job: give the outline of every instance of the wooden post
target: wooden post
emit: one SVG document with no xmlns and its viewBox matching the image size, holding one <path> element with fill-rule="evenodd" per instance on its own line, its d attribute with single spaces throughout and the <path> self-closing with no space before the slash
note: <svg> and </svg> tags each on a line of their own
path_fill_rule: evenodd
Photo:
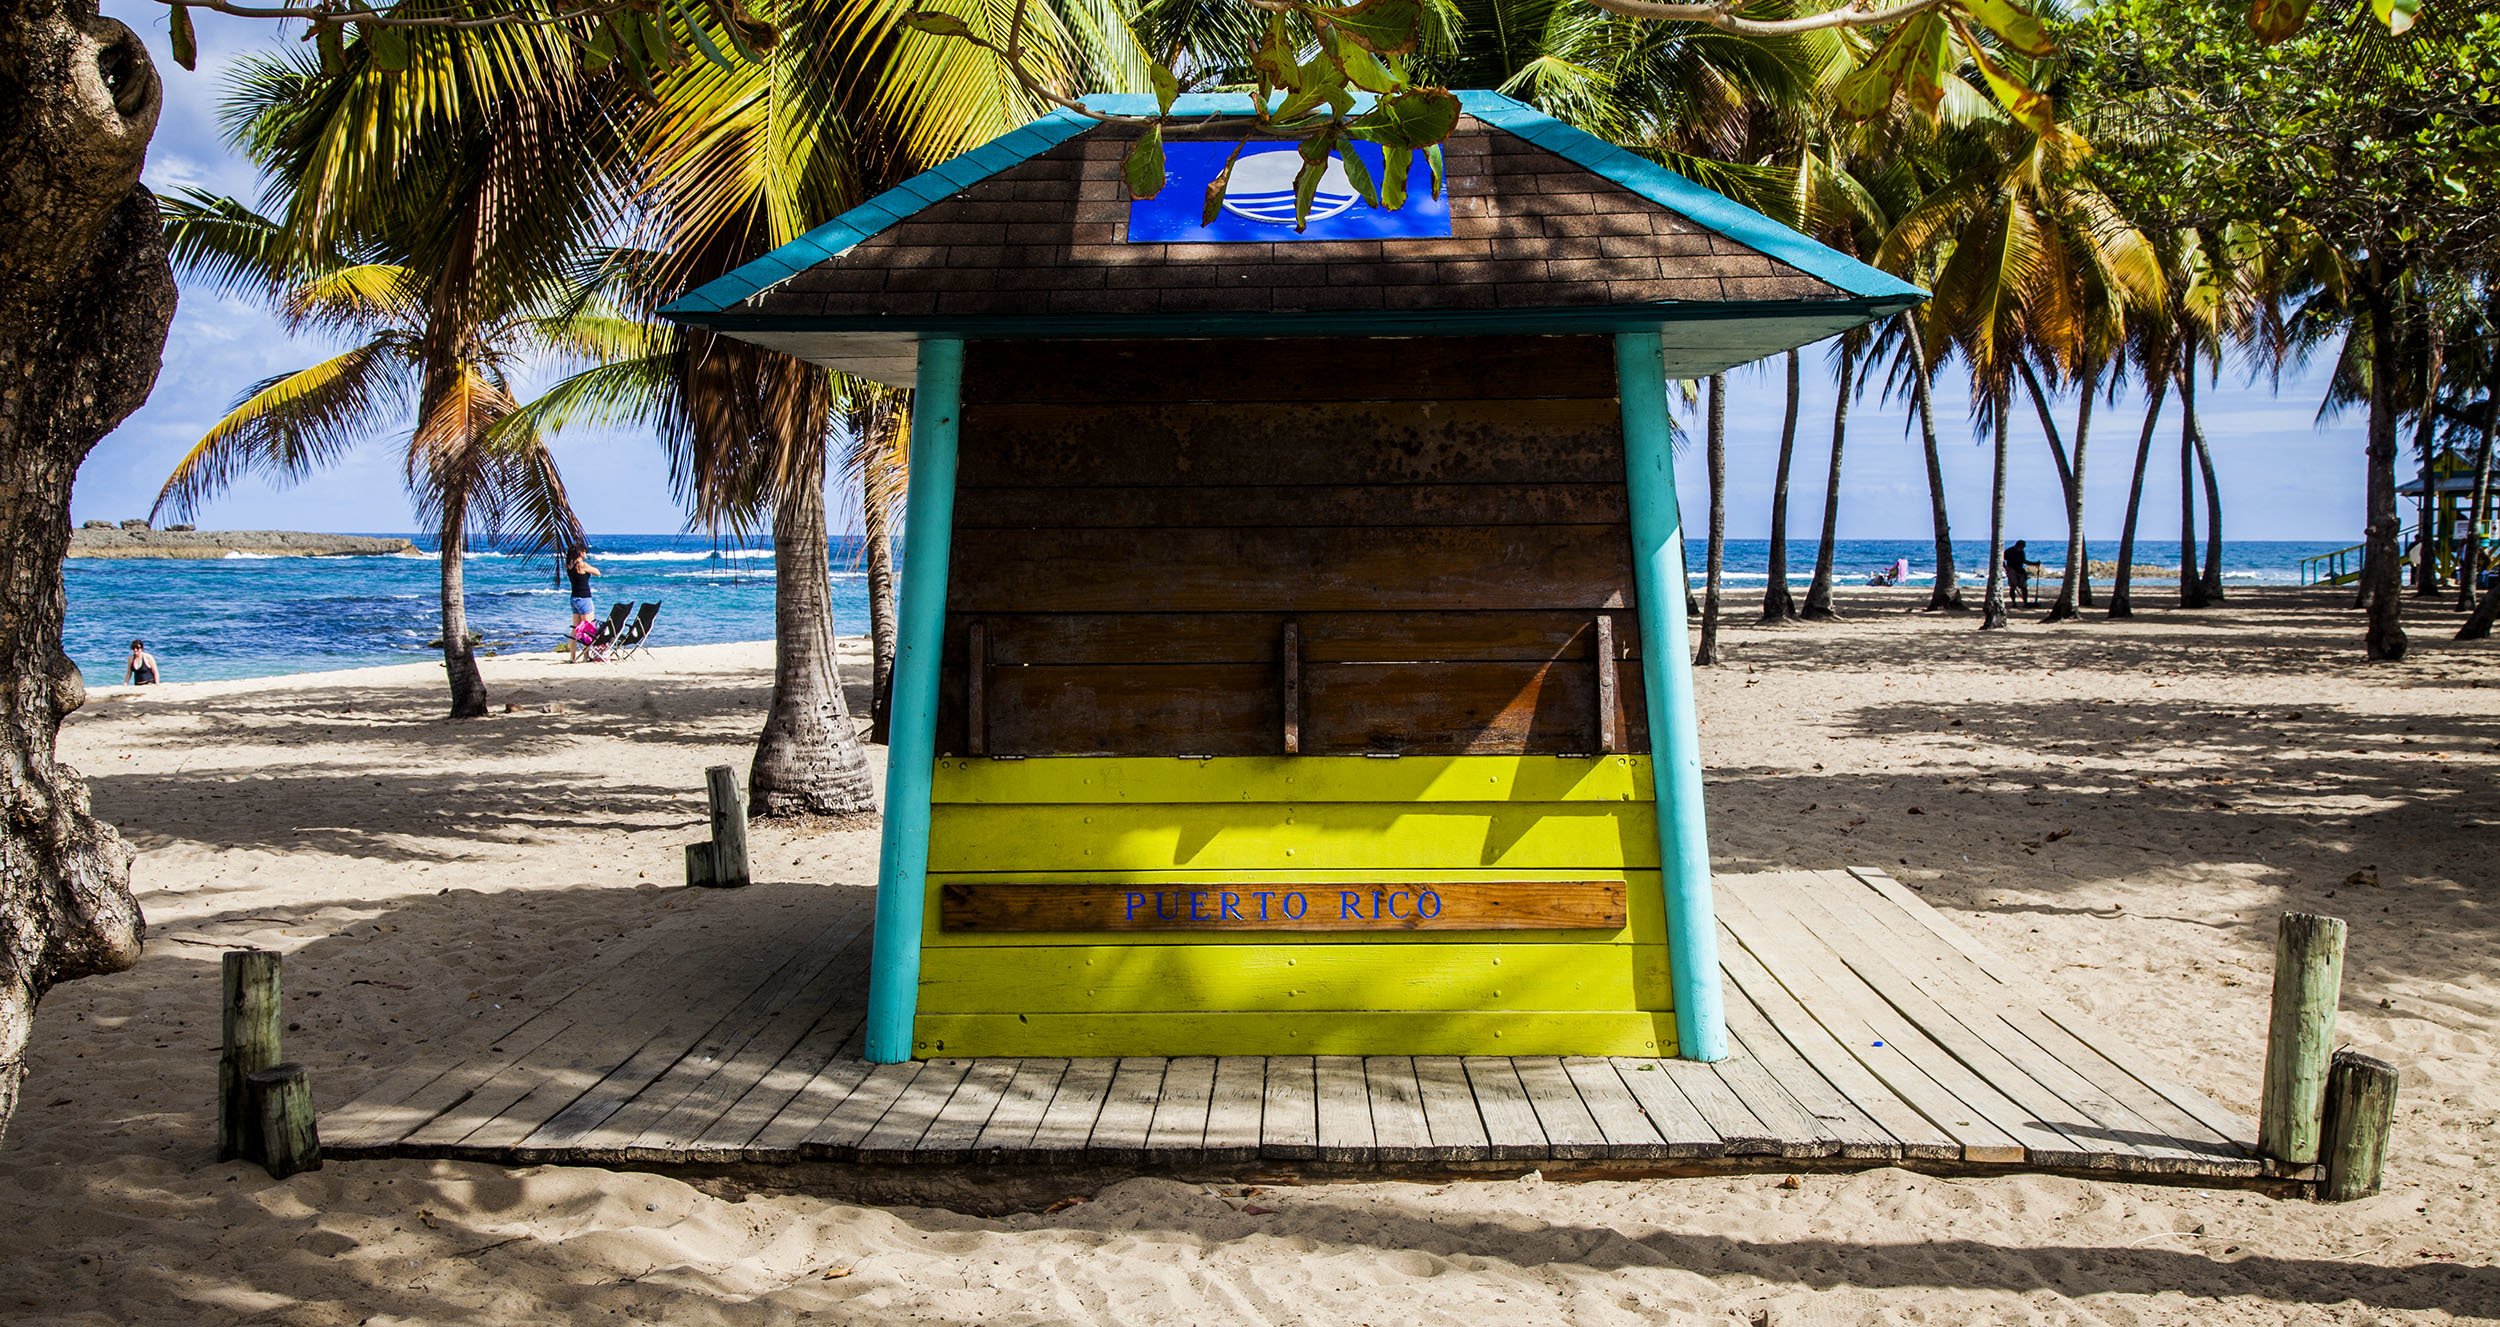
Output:
<svg viewBox="0 0 2500 1327">
<path fill-rule="evenodd" d="M 1619 332 L 1614 339 L 1618 391 L 1626 451 L 1629 524 L 1633 548 L 1637 614 L 1661 860 L 1670 978 L 1679 1058 L 1704 1061 L 1725 1059 L 1728 1047 L 1704 807 L 1704 794 L 1685 605 L 1690 597 L 1672 462 L 1672 435 L 1661 336 L 1655 332 Z"/>
<path fill-rule="evenodd" d="M 709 842 L 685 844 L 686 877 L 689 887 L 713 887 L 720 883 L 716 864 L 715 845 Z"/>
<path fill-rule="evenodd" d="M 708 767 L 706 777 L 710 811 L 712 884 L 721 887 L 741 887 L 750 883 L 747 809 L 735 771 L 730 765 Z"/>
<path fill-rule="evenodd" d="M 1282 625 L 1280 646 L 1281 674 L 1280 698 L 1283 754 L 1298 755 L 1301 748 L 1300 720 L 1302 707 L 1301 650 L 1298 622 L 1288 618 Z"/>
<path fill-rule="evenodd" d="M 2260 1150 L 2269 1158 L 2293 1167 L 2317 1162 L 2345 939 L 2346 924 L 2338 918 L 2293 913 L 2283 915 L 2279 926 L 2260 1123 Z"/>
<path fill-rule="evenodd" d="M 244 1086 L 252 1111 L 260 1159 L 273 1178 L 282 1178 L 321 1167 L 321 1155 L 308 1072 L 301 1064 L 282 1063 L 245 1075 Z"/>
<path fill-rule="evenodd" d="M 2320 1196 L 2329 1201 L 2347 1201 L 2376 1194 L 2380 1189 L 2398 1085 L 2398 1072 L 2391 1063 L 2347 1049 L 2334 1054 L 2329 1075 L 2325 1135 L 2321 1151 L 2326 1173 Z"/>
<path fill-rule="evenodd" d="M 1623 741 L 1620 729 L 1618 692 L 1619 680 L 1613 617 L 1602 613 L 1594 619 L 1594 649 L 1596 669 L 1597 739 L 1596 750 L 1601 754 L 1616 754 L 1622 749 Z"/>
<path fill-rule="evenodd" d="M 226 951 L 221 960 L 222 996 L 222 1052 L 219 1067 L 219 1159 L 260 1159 L 258 1112 L 247 1099 L 247 1076 L 276 1064 L 280 1057 L 280 955 L 272 950 Z"/>
<path fill-rule="evenodd" d="M 929 336 L 920 342 L 912 414 L 902 584 L 897 613 L 898 638 L 891 685 L 888 766 L 863 1058 L 877 1064 L 911 1060 L 926 899 L 938 684 L 951 545 L 964 356 L 961 339 Z"/>
</svg>

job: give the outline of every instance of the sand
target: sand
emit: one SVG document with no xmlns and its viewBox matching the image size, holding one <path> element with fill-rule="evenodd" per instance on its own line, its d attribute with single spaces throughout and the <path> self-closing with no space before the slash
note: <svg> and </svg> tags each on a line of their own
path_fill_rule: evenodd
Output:
<svg viewBox="0 0 2500 1327">
<path fill-rule="evenodd" d="M 2386 1193 L 2335 1208 L 2239 1193 L 2034 1176 L 1946 1179 L 1899 1171 L 1589 1183 L 1333 1184 L 1241 1194 L 1139 1178 L 1057 1211 L 981 1217 L 650 1173 L 417 1162 L 340 1163 L 284 1182 L 210 1156 L 217 953 L 247 943 L 288 950 L 289 1047 L 335 1104 L 401 1057 L 567 988 L 567 964 L 676 910 L 769 908 L 776 891 L 694 892 L 671 886 L 701 813 L 700 769 L 744 760 L 770 679 L 765 646 L 665 649 L 616 667 L 489 659 L 498 713 L 486 722 L 443 722 L 437 668 L 421 665 L 256 682 L 100 690 L 62 740 L 132 844 L 152 939 L 136 971 L 58 989 L 42 1008 L 23 1109 L 0 1150 L 0 1321 L 19 1323 L 1659 1323 L 2195 1323 L 2500 1321 L 2500 985 L 2493 847 L 2500 820 L 2500 644 L 2450 646 L 2434 628 L 2403 667 L 2364 667 L 2355 622 L 2331 597 L 2248 593 L 2226 610 L 1990 634 L 1907 612 L 1918 593 L 1852 590 L 1844 625 L 1728 632 L 1728 664 L 1700 677 L 1716 859 L 1723 869 L 1882 864 L 2053 992 L 2113 1026 L 2202 1091 L 2254 1113 L 2275 914 L 2323 909 L 2353 922 L 2339 1038 L 2398 1063 L 2404 1085 Z M 873 832 L 759 825 L 758 877 L 865 889 L 873 873 Z"/>
</svg>

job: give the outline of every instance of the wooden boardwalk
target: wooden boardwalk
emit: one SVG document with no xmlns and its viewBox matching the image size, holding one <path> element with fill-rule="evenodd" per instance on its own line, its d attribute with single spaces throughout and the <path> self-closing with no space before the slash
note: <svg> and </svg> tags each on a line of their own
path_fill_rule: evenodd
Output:
<svg viewBox="0 0 2500 1327">
<path fill-rule="evenodd" d="M 821 924 L 644 946 L 466 1058 L 415 1059 L 322 1120 L 325 1151 L 340 1157 L 449 1157 L 507 1162 L 977 1164 L 1217 1173 L 1348 1167 L 1382 1173 L 1544 1167 L 1662 1171 L 1698 1165 L 1887 1164 L 1958 1170 L 1999 1167 L 2280 1184 L 2256 1157 L 2254 1123 L 2177 1083 L 2090 1021 L 2040 1001 L 2039 983 L 2010 969 L 1881 871 L 1722 875 L 1717 883 L 1732 1056 L 1719 1064 L 1627 1058 L 1317 1056 L 933 1061 L 877 1066 L 858 1059 L 865 1005 L 866 923 L 855 901 Z"/>
</svg>

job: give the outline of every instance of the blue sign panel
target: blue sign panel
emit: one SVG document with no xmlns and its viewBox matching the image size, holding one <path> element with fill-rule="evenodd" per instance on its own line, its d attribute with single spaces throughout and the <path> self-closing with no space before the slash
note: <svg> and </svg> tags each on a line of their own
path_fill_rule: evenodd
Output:
<svg viewBox="0 0 2500 1327">
<path fill-rule="evenodd" d="M 1402 207 L 1393 211 L 1371 207 L 1356 191 L 1333 154 L 1300 233 L 1294 229 L 1294 181 L 1302 160 L 1293 142 L 1250 143 L 1234 164 L 1220 212 L 1212 223 L 1200 224 L 1206 190 L 1235 148 L 1234 142 L 1190 141 L 1166 144 L 1166 183 L 1156 197 L 1131 201 L 1127 239 L 1134 243 L 1231 243 L 1450 237 L 1452 226 L 1447 196 L 1432 197 L 1429 165 L 1418 152 L 1410 164 L 1408 195 Z M 1385 176 L 1385 159 L 1381 146 L 1363 141 L 1352 145 L 1376 183 Z"/>
</svg>

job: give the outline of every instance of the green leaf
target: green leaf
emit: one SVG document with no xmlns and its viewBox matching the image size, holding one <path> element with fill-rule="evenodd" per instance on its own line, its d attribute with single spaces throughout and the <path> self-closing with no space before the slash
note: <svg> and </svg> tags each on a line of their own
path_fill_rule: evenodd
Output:
<svg viewBox="0 0 2500 1327">
<path fill-rule="evenodd" d="M 1131 197 L 1135 199 L 1151 198 L 1160 192 L 1166 180 L 1165 163 L 1161 124 L 1146 124 L 1140 136 L 1124 157 L 1122 171 Z"/>
<path fill-rule="evenodd" d="M 386 72 L 404 72 L 411 66 L 411 50 L 406 30 L 395 24 L 358 25 L 360 44 L 367 48 L 376 67 Z"/>
<path fill-rule="evenodd" d="M 1413 150 L 1391 148 L 1384 151 L 1384 171 L 1380 193 L 1380 206 L 1389 211 L 1401 210 L 1406 199 L 1407 179 L 1413 155 Z"/>
<path fill-rule="evenodd" d="M 1431 196 L 1437 199 L 1443 196 L 1445 191 L 1445 171 L 1443 150 L 1440 144 L 1436 143 L 1424 149 L 1431 178 Z"/>
<path fill-rule="evenodd" d="M 1919 14 L 1895 27 L 1869 60 L 1839 82 L 1833 97 L 1844 117 L 1863 121 L 1881 114 L 1896 94 L 1908 96 L 1933 121 L 1940 103 L 1948 49 L 1944 19 L 1933 10 Z"/>
<path fill-rule="evenodd" d="M 1423 13 L 1422 0 L 1361 0 L 1356 4 L 1344 7 L 1305 3 L 1301 9 L 1315 20 L 1325 24 L 1371 52 L 1382 54 L 1399 54 L 1414 49 L 1419 39 Z"/>
<path fill-rule="evenodd" d="M 1306 229 L 1308 213 L 1315 199 L 1318 186 L 1324 176 L 1336 142 L 1336 135 L 1329 131 L 1302 142 L 1298 149 L 1303 161 L 1295 179 L 1295 228 L 1298 233 Z"/>
<path fill-rule="evenodd" d="M 1387 94 L 1402 88 L 1403 82 L 1382 61 L 1360 45 L 1350 41 L 1335 42 L 1332 55 L 1347 82 L 1363 90 L 1377 94 Z"/>
<path fill-rule="evenodd" d="M 675 44 L 665 24 L 648 13 L 634 10 L 637 31 L 645 55 L 654 71 L 674 68 L 682 60 L 682 52 Z"/>
<path fill-rule="evenodd" d="M 1338 155 L 1348 180 L 1367 204 L 1376 209 L 1383 207 L 1381 194 L 1361 156 L 1350 143 L 1345 143 Z"/>
<path fill-rule="evenodd" d="M 696 0 L 676 0 L 674 7 L 700 53 L 717 68 L 734 73 L 739 67 L 706 31 L 705 15 L 697 6 Z"/>
<path fill-rule="evenodd" d="M 2025 83 L 1991 59 L 1957 19 L 1955 25 L 1973 62 L 1979 69 L 1992 93 L 2012 118 L 2036 135 L 2047 136 L 2056 128 L 2055 110 L 2050 98 Z"/>
<path fill-rule="evenodd" d="M 1250 140 L 1246 138 L 1237 144 L 1207 188 L 1202 205 L 1201 226 L 1213 224 L 1221 210 L 1224 196 L 1229 184 L 1230 172 Z"/>
<path fill-rule="evenodd" d="M 1158 104 L 1159 113 L 1169 115 L 1180 90 L 1179 79 L 1167 68 L 1160 63 L 1149 63 L 1148 73 Z"/>
<path fill-rule="evenodd" d="M 931 10 L 913 10 L 902 18 L 903 26 L 912 30 L 941 37 L 967 38 L 975 36 L 973 29 L 962 19 L 953 15 Z"/>
<path fill-rule="evenodd" d="M 1459 97 L 1443 88 L 1414 88 L 1380 97 L 1371 110 L 1350 122 L 1355 136 L 1381 144 L 1386 148 L 1421 148 L 1437 146 L 1453 131 L 1462 112 Z"/>
<path fill-rule="evenodd" d="M 2421 0 L 2372 0 L 2372 14 L 2394 35 L 2403 35 L 2414 25 L 2420 8 Z"/>
<path fill-rule="evenodd" d="M 333 23 L 316 23 L 315 28 L 315 37 L 321 67 L 325 73 L 336 75 L 345 69 L 345 51 L 340 25 Z"/>
<path fill-rule="evenodd" d="M 2302 28 L 2313 0 L 2252 0 L 2247 17 L 2250 30 L 2264 43 L 2273 44 L 2286 40 Z"/>
<path fill-rule="evenodd" d="M 2055 53 L 2055 44 L 2036 16 L 2015 0 L 1961 0 L 1970 15 L 1997 35 L 2005 45 L 2026 55 L 2040 57 Z"/>
<path fill-rule="evenodd" d="M 197 65 L 196 35 L 187 5 L 176 3 L 171 6 L 171 48 L 176 61 L 183 69 L 196 71 Z"/>
<path fill-rule="evenodd" d="M 615 59 L 617 54 L 617 43 L 614 31 L 608 22 L 602 20 L 593 23 L 585 40 L 586 67 L 589 72 L 596 72 Z"/>
</svg>

